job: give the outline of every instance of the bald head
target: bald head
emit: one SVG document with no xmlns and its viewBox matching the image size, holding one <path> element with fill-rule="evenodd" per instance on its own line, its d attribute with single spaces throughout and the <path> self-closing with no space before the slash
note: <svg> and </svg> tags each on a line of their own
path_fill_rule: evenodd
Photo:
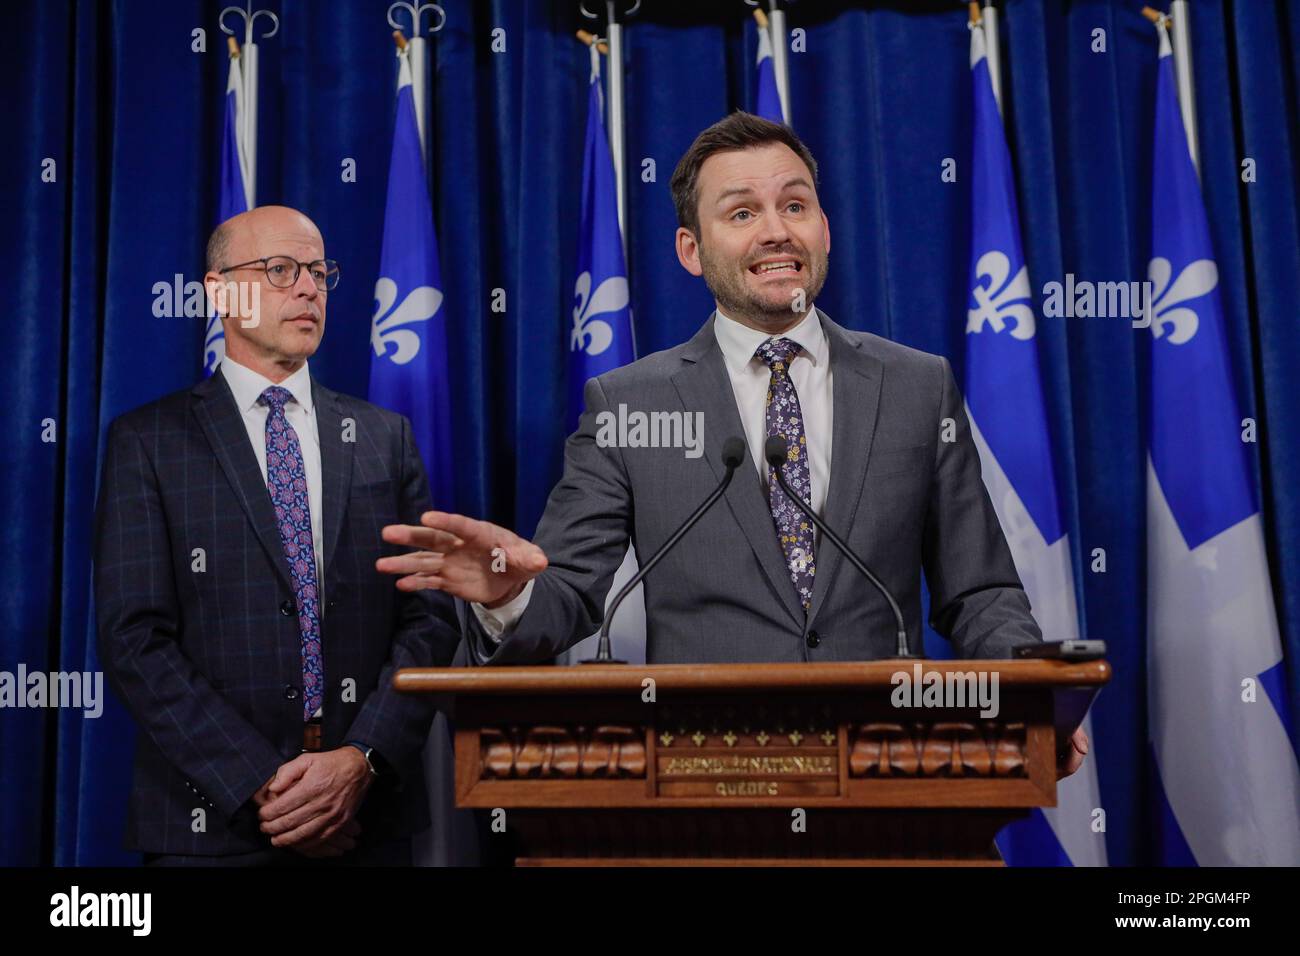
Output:
<svg viewBox="0 0 1300 956">
<path fill-rule="evenodd" d="M 323 247 L 323 240 L 317 227 L 306 215 L 290 207 L 269 205 L 241 213 L 221 223 L 211 234 L 207 244 L 205 268 L 207 272 L 217 272 L 233 263 L 270 254 L 264 253 L 243 254 L 241 250 L 257 242 L 259 236 L 273 241 L 276 235 L 299 238 L 310 234 Z"/>
<path fill-rule="evenodd" d="M 304 266 L 325 258 L 322 234 L 304 213 L 284 206 L 263 206 L 232 217 L 215 230 L 208 241 L 205 287 L 217 313 L 222 317 L 225 336 L 226 357 L 277 382 L 298 369 L 315 352 L 323 334 L 328 293 L 316 285 L 312 270 Z M 275 281 L 268 277 L 265 260 L 283 256 L 300 264 L 296 272 L 277 262 Z"/>
</svg>

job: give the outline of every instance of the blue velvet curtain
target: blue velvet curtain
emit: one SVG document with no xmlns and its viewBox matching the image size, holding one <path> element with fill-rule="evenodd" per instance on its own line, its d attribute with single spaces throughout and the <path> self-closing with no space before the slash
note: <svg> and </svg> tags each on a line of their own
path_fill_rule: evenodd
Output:
<svg viewBox="0 0 1300 956">
<path fill-rule="evenodd" d="M 3 378 L 4 466 L 0 473 L 0 670 L 95 670 L 89 536 L 103 433 L 114 416 L 199 378 L 203 320 L 153 316 L 154 282 L 201 278 L 203 243 L 214 221 L 226 61 L 217 0 L 23 0 L 0 35 L 9 88 L 0 175 L 12 224 L 0 234 L 2 332 L 12 351 Z M 576 0 L 444 0 L 447 23 L 431 44 L 431 178 L 446 285 L 458 454 L 454 508 L 532 532 L 562 462 L 566 355 L 588 65 Z M 789 12 L 806 45 L 790 57 L 793 122 L 821 163 L 821 197 L 833 234 L 830 280 L 818 304 L 841 323 L 948 356 L 961 374 L 969 247 L 970 78 L 965 4 L 803 0 Z M 1203 181 L 1243 407 L 1261 423 L 1255 462 L 1288 661 L 1300 660 L 1300 426 L 1291 382 L 1300 354 L 1300 224 L 1297 220 L 1300 3 L 1261 0 L 1194 0 L 1192 30 Z M 1066 274 L 1102 282 L 1146 278 L 1156 35 L 1136 0 L 1006 0 L 1002 5 L 1004 103 L 1033 288 Z M 1116 675 L 1093 713 L 1111 863 L 1152 859 L 1145 703 L 1144 338 L 1119 319 L 1039 319 L 1044 371 L 1086 635 L 1107 640 Z M 395 64 L 383 0 L 266 0 L 281 18 L 280 34 L 262 43 L 258 202 L 294 205 L 315 218 L 344 274 L 312 372 L 333 388 L 364 396 L 394 102 Z M 684 341 L 710 313 L 711 298 L 674 260 L 669 174 L 696 133 L 734 108 L 753 106 L 755 31 L 744 4 L 646 0 L 626 31 L 629 261 L 640 355 Z M 0 712 L 0 863 L 130 863 L 120 844 L 133 741 L 131 720 L 114 700 L 97 720 L 72 709 Z M 1092 549 L 1106 549 L 1106 573 L 1088 571 Z M 956 159 L 958 182 L 942 182 L 941 163 Z M 1242 159 L 1255 160 L 1256 182 L 1241 182 Z M 206 52 L 192 52 L 193 29 L 206 29 Z M 505 312 L 492 311 L 494 289 L 505 290 Z M 347 158 L 356 160 L 356 182 L 341 177 Z M 1093 52 L 1095 29 L 1105 30 L 1105 52 Z M 1293 663 L 1288 690 L 1300 714 Z"/>
</svg>

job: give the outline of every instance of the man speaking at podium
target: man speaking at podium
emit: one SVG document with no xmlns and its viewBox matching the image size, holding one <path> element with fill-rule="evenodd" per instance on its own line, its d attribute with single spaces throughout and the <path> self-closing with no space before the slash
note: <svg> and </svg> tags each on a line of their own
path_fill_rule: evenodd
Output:
<svg viewBox="0 0 1300 956">
<path fill-rule="evenodd" d="M 533 543 L 490 523 L 432 511 L 418 525 L 385 528 L 385 540 L 418 549 L 377 563 L 404 590 L 437 588 L 474 604 L 468 640 L 479 663 L 518 664 L 549 660 L 599 628 L 607 592 L 631 537 L 641 560 L 654 553 L 725 475 L 720 450 L 728 436 L 742 436 L 747 453 L 724 496 L 644 580 L 648 662 L 838 661 L 886 658 L 895 652 L 897 627 L 887 600 L 795 508 L 771 473 L 763 449 L 770 436 L 782 438 L 788 449 L 784 476 L 892 592 L 901 608 L 911 650 L 921 648 L 920 578 L 923 567 L 931 590 L 933 626 L 966 658 L 1008 658 L 1015 646 L 1042 640 L 983 481 L 963 404 L 947 360 L 838 325 L 812 305 L 827 277 L 831 228 L 818 200 L 816 163 L 789 128 L 737 112 L 701 133 L 677 166 L 672 180 L 678 260 L 690 274 L 704 277 L 718 309 L 689 342 L 587 381 L 580 428 L 567 440 L 564 475 L 549 499 Z M 701 458 L 674 447 L 619 447 L 602 423 L 634 413 L 702 415 L 705 439 Z"/>
</svg>

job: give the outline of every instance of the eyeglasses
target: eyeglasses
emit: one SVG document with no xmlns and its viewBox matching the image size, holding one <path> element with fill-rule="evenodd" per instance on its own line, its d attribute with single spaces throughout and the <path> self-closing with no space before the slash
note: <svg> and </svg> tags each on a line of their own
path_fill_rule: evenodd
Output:
<svg viewBox="0 0 1300 956">
<path fill-rule="evenodd" d="M 222 274 L 239 269 L 259 266 L 266 274 L 268 282 L 273 286 L 279 288 L 291 288 L 296 284 L 303 266 L 307 267 L 315 285 L 321 291 L 330 291 L 336 287 L 340 278 L 339 264 L 333 259 L 316 260 L 312 262 L 300 262 L 288 256 L 272 256 L 248 261 L 218 270 Z"/>
</svg>

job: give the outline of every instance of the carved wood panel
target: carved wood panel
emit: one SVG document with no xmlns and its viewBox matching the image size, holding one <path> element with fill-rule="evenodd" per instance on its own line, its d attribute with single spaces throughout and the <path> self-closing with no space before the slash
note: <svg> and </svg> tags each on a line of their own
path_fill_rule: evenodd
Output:
<svg viewBox="0 0 1300 956">
<path fill-rule="evenodd" d="M 501 779 L 645 778 L 647 766 L 644 727 L 602 724 L 594 727 L 583 726 L 541 725 L 523 728 L 485 727 L 481 729 L 482 779 Z"/>
<path fill-rule="evenodd" d="M 982 722 L 940 721 L 935 723 L 915 722 L 877 722 L 855 725 L 849 731 L 849 772 L 851 777 L 1027 777 L 1026 726 L 1023 722 L 998 723 Z"/>
</svg>

